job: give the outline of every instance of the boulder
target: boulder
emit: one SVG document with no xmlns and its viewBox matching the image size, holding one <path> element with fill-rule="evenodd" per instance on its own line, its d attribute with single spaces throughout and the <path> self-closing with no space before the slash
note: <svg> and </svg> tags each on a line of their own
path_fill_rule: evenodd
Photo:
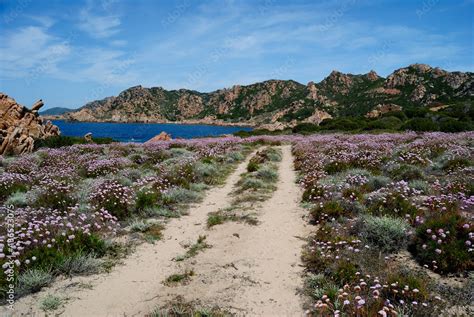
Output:
<svg viewBox="0 0 474 317">
<path fill-rule="evenodd" d="M 85 141 L 89 143 L 93 143 L 92 137 L 92 133 L 90 132 L 84 135 L 84 137 Z"/>
<path fill-rule="evenodd" d="M 42 118 L 38 115 L 38 111 L 44 104 L 41 100 L 37 101 L 30 110 L 19 104 L 12 98 L 0 92 L 0 155 L 7 154 L 20 154 L 33 151 L 35 140 L 60 135 L 59 128 L 49 121 L 44 123 Z"/>
<path fill-rule="evenodd" d="M 172 139 L 170 134 L 169 134 L 164 131 L 161 132 L 161 133 L 155 136 L 149 140 L 145 142 L 145 144 L 150 143 L 162 141 L 170 141 Z"/>
</svg>

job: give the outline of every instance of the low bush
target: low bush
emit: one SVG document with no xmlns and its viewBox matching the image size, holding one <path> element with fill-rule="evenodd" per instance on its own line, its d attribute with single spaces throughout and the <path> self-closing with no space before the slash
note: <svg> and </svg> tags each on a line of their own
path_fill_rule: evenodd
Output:
<svg viewBox="0 0 474 317">
<path fill-rule="evenodd" d="M 163 193 L 161 199 L 163 204 L 166 205 L 179 204 L 192 203 L 200 201 L 203 197 L 202 193 L 196 192 L 185 188 L 175 187 L 170 189 Z"/>
<path fill-rule="evenodd" d="M 419 167 L 412 165 L 406 164 L 402 164 L 400 165 L 394 166 L 389 172 L 390 176 L 395 180 L 399 181 L 402 180 L 409 181 L 413 180 L 424 179 L 424 175 L 423 170 Z"/>
<path fill-rule="evenodd" d="M 408 120 L 402 127 L 403 130 L 418 131 L 422 132 L 425 131 L 435 131 L 439 130 L 439 126 L 436 122 L 429 118 L 415 118 Z"/>
<path fill-rule="evenodd" d="M 260 179 L 250 176 L 248 177 L 247 177 L 242 180 L 239 185 L 242 190 L 246 190 L 250 189 L 254 190 L 261 189 L 267 187 L 264 181 Z"/>
<path fill-rule="evenodd" d="M 72 255 L 65 258 L 59 263 L 55 266 L 55 270 L 60 273 L 71 276 L 72 275 L 85 275 L 94 274 L 100 272 L 102 263 L 99 259 L 95 258 L 92 254 L 84 254 L 81 252 Z"/>
<path fill-rule="evenodd" d="M 41 300 L 39 305 L 40 309 L 41 309 L 46 312 L 49 311 L 53 311 L 58 309 L 62 304 L 63 300 L 60 298 L 56 296 L 49 294 Z"/>
<path fill-rule="evenodd" d="M 452 273 L 470 271 L 474 270 L 474 263 L 473 250 L 472 246 L 474 237 L 471 232 L 473 225 L 466 219 L 460 215 L 453 212 L 447 212 L 443 213 L 436 213 L 417 228 L 415 237 L 410 246 L 408 248 L 421 265 L 427 265 L 434 270 L 443 273 Z"/>
<path fill-rule="evenodd" d="M 256 176 L 266 182 L 275 182 L 278 178 L 278 173 L 274 167 L 266 165 L 259 168 L 256 172 Z"/>
<path fill-rule="evenodd" d="M 106 180 L 97 184 L 93 189 L 89 197 L 89 201 L 94 208 L 98 210 L 102 208 L 108 211 L 119 219 L 123 219 L 127 217 L 131 214 L 133 201 L 133 193 L 132 189 L 119 183 L 117 180 Z"/>
<path fill-rule="evenodd" d="M 16 207 L 22 207 L 27 206 L 28 202 L 27 198 L 27 194 L 24 192 L 16 191 L 18 192 L 15 192 L 8 197 L 5 203 L 8 207 L 8 205 L 12 205 Z"/>
<path fill-rule="evenodd" d="M 471 166 L 473 164 L 472 163 L 469 159 L 465 158 L 455 158 L 447 161 L 443 164 L 442 169 L 445 171 L 453 171 L 457 169 L 460 169 Z"/>
<path fill-rule="evenodd" d="M 52 282 L 53 278 L 51 273 L 41 269 L 29 269 L 19 275 L 17 280 L 19 292 L 22 294 L 26 294 L 33 293 L 40 291 L 43 287 L 48 286 Z"/>
<path fill-rule="evenodd" d="M 257 171 L 260 166 L 260 165 L 257 161 L 253 160 L 250 160 L 247 166 L 247 172 L 249 172 L 249 173 Z"/>
<path fill-rule="evenodd" d="M 410 227 L 403 219 L 384 216 L 380 217 L 367 215 L 367 216 L 361 218 L 360 229 L 360 235 L 363 240 L 370 245 L 376 248 L 383 253 L 392 253 L 402 249 L 408 244 L 408 231 Z"/>
<path fill-rule="evenodd" d="M 150 188 L 142 188 L 142 189 L 136 192 L 135 204 L 135 208 L 140 211 L 142 211 L 148 208 L 155 206 L 158 202 L 161 196 L 160 193 Z"/>
<path fill-rule="evenodd" d="M 346 216 L 347 214 L 338 201 L 334 200 L 330 200 L 323 203 L 319 204 L 312 208 L 310 212 L 313 223 L 319 221 L 326 219 L 333 219 L 333 218 L 337 219 L 343 216 Z"/>
</svg>

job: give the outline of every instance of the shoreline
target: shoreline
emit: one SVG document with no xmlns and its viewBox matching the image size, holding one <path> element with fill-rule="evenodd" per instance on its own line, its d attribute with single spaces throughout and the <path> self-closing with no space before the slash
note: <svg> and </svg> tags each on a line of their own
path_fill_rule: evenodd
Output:
<svg viewBox="0 0 474 317">
<path fill-rule="evenodd" d="M 210 122 L 206 120 L 196 120 L 174 121 L 161 120 L 157 121 L 120 121 L 108 120 L 100 121 L 78 120 L 70 120 L 63 118 L 54 117 L 48 116 L 40 116 L 45 120 L 57 121 L 61 121 L 71 123 L 114 123 L 127 124 L 131 123 L 148 124 L 160 124 L 183 125 L 196 125 L 219 126 L 225 126 L 244 127 L 249 128 L 258 129 L 259 125 L 255 124 L 248 123 L 242 122 L 221 122 L 223 121 Z"/>
</svg>

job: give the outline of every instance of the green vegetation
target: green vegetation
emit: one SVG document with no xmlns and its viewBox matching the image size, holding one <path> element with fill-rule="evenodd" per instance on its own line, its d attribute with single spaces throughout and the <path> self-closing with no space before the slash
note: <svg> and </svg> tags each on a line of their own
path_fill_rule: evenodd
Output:
<svg viewBox="0 0 474 317">
<path fill-rule="evenodd" d="M 47 295 L 47 296 L 43 298 L 40 302 L 40 307 L 44 312 L 52 311 L 56 310 L 62 305 L 63 301 L 61 298 L 50 294 Z"/>
<path fill-rule="evenodd" d="M 165 279 L 164 284 L 168 286 L 172 286 L 178 284 L 182 284 L 188 282 L 195 274 L 196 273 L 192 270 L 185 270 L 185 272 L 183 273 L 172 274 Z"/>
<path fill-rule="evenodd" d="M 45 139 L 40 139 L 35 141 L 35 149 L 44 148 L 56 148 L 78 144 L 85 144 L 89 143 L 83 137 L 63 136 L 53 136 Z M 113 138 L 99 138 L 93 137 L 92 139 L 93 143 L 98 144 L 108 144 L 116 142 Z"/>
</svg>

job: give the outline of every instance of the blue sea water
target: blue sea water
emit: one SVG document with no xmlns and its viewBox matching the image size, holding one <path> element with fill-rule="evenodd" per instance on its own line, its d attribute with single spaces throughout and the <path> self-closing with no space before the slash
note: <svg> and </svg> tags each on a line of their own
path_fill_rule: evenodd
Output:
<svg viewBox="0 0 474 317">
<path fill-rule="evenodd" d="M 172 136 L 172 138 L 183 138 L 187 139 L 191 138 L 211 136 L 216 136 L 233 133 L 242 130 L 249 131 L 253 129 L 248 127 L 226 126 L 200 125 L 170 124 L 146 123 L 106 123 L 84 122 L 71 122 L 59 120 L 54 120 L 53 124 L 57 125 L 64 136 L 83 136 L 87 133 L 91 132 L 94 137 L 110 137 L 117 141 L 126 142 L 145 142 L 161 132 L 164 131 Z"/>
</svg>

